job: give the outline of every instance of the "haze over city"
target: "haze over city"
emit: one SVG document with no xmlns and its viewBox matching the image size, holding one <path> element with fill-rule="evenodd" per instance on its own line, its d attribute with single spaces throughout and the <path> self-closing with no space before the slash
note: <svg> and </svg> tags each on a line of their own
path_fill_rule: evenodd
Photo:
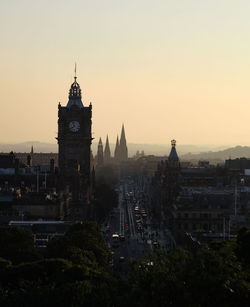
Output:
<svg viewBox="0 0 250 307">
<path fill-rule="evenodd" d="M 77 80 L 81 86 L 84 106 L 93 103 L 93 137 L 105 139 L 107 133 L 113 144 L 123 122 L 125 124 L 127 140 L 133 143 L 168 144 L 173 137 L 180 144 L 249 145 L 250 136 L 249 123 L 250 99 L 249 87 L 250 71 L 249 15 L 250 11 L 250 1 L 230 1 L 226 0 L 206 1 L 145 1 L 140 0 L 130 1 L 36 1 L 27 1 L 0 2 L 1 62 L 0 88 L 1 92 L 1 123 L 0 136 L 1 142 L 21 142 L 33 140 L 54 143 L 57 132 L 57 106 L 59 101 L 66 106 L 70 86 L 73 81 L 75 61 L 77 65 Z"/>
<path fill-rule="evenodd" d="M 203 307 L 250 307 L 250 93 L 249 89 L 250 71 L 250 2 L 246 0 L 125 0 L 49 0 L 0 1 L 0 86 L 1 100 L 0 147 L 0 306 L 24 306 L 28 307 L 61 306 L 178 307 L 182 306 Z"/>
</svg>

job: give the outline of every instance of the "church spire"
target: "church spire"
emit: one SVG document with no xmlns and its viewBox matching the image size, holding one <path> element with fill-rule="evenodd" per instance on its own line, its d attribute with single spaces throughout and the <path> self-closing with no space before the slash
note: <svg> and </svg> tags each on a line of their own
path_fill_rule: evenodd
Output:
<svg viewBox="0 0 250 307">
<path fill-rule="evenodd" d="M 107 134 L 106 141 L 104 152 L 104 161 L 105 163 L 109 163 L 111 158 L 111 153 L 109 143 L 109 139 Z"/>
<path fill-rule="evenodd" d="M 120 159 L 120 149 L 119 138 L 117 134 L 116 147 L 115 145 L 114 157 L 116 161 L 119 161 Z"/>
<path fill-rule="evenodd" d="M 120 160 L 122 161 L 126 161 L 128 158 L 128 151 L 126 141 L 125 132 L 124 123 L 122 126 L 120 142 Z"/>
<path fill-rule="evenodd" d="M 101 137 L 100 137 L 98 145 L 97 158 L 97 163 L 98 165 L 102 165 L 103 163 L 103 147 Z"/>
</svg>

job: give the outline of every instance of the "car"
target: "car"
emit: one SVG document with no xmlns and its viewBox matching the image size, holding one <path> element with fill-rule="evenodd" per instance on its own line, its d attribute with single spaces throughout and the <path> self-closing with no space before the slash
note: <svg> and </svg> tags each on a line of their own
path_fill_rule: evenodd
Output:
<svg viewBox="0 0 250 307">
<path fill-rule="evenodd" d="M 124 262 L 125 261 L 125 257 L 124 256 L 120 256 L 119 261 L 120 262 Z"/>
<path fill-rule="evenodd" d="M 156 248 L 160 247 L 160 246 L 159 242 L 155 241 L 153 241 L 153 247 Z"/>
<path fill-rule="evenodd" d="M 125 241 L 125 236 L 120 234 L 119 237 L 121 241 Z"/>
</svg>

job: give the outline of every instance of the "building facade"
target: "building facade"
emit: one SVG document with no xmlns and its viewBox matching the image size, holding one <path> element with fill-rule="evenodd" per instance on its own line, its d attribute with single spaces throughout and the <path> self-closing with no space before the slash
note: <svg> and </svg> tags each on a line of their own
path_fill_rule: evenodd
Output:
<svg viewBox="0 0 250 307">
<path fill-rule="evenodd" d="M 64 108 L 59 102 L 58 109 L 58 139 L 59 152 L 58 156 L 59 172 L 59 189 L 65 193 L 71 193 L 71 205 L 66 215 L 72 219 L 77 219 L 86 216 L 86 207 L 90 200 L 89 192 L 91 183 L 90 176 L 90 161 L 92 137 L 91 129 L 92 123 L 92 105 L 84 106 L 82 102 L 81 90 L 79 85 L 76 80 L 77 76 L 71 86 L 69 93 L 69 99 L 67 104 Z"/>
</svg>

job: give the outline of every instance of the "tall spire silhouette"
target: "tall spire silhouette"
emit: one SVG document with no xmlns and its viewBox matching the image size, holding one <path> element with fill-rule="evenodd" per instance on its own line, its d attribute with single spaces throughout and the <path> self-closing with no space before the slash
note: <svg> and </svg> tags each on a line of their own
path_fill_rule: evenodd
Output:
<svg viewBox="0 0 250 307">
<path fill-rule="evenodd" d="M 97 165 L 99 165 L 99 166 L 103 164 L 103 147 L 101 137 L 100 137 L 98 145 L 97 158 Z"/>
<path fill-rule="evenodd" d="M 125 132 L 124 123 L 122 126 L 120 142 L 120 161 L 126 161 L 128 158 L 128 151 L 126 141 Z"/>
<path fill-rule="evenodd" d="M 120 149 L 119 138 L 117 134 L 116 147 L 115 145 L 114 157 L 116 161 L 120 161 Z"/>
<path fill-rule="evenodd" d="M 109 143 L 109 139 L 107 134 L 106 141 L 104 152 L 104 163 L 109 163 L 111 158 L 111 153 Z"/>
</svg>

